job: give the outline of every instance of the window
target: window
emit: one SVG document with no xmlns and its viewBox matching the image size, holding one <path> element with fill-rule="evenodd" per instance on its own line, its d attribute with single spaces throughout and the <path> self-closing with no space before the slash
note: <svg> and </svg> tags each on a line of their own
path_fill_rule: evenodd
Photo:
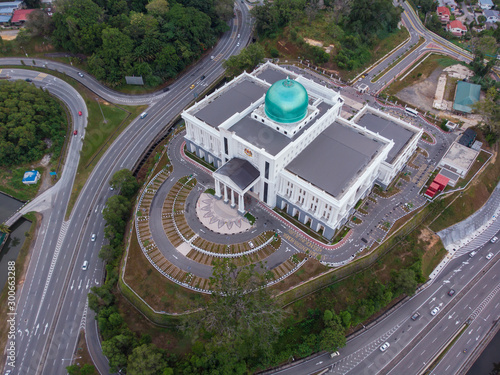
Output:
<svg viewBox="0 0 500 375">
<path fill-rule="evenodd" d="M 270 168 L 269 162 L 266 161 L 265 164 L 265 178 L 268 179 L 269 179 L 269 166 Z"/>
<path fill-rule="evenodd" d="M 226 137 L 224 137 L 224 146 L 225 154 L 228 155 L 228 141 Z"/>
<path fill-rule="evenodd" d="M 265 199 L 263 199 L 266 204 L 267 202 L 268 189 L 268 185 L 265 181 L 264 186 L 264 196 L 263 198 Z"/>
</svg>

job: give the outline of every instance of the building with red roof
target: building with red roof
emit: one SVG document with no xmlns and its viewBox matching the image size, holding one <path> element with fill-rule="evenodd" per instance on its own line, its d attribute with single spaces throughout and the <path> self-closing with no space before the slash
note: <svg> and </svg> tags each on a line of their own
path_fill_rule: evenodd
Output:
<svg viewBox="0 0 500 375">
<path fill-rule="evenodd" d="M 11 21 L 12 24 L 16 24 L 19 25 L 24 24 L 24 23 L 27 19 L 28 15 L 34 11 L 36 9 L 19 9 L 14 11 Z"/>
<path fill-rule="evenodd" d="M 447 32 L 448 31 L 449 31 L 454 35 L 459 37 L 464 35 L 467 31 L 466 25 L 465 27 L 462 22 L 458 20 L 454 20 L 450 22 L 446 25 Z"/>
<path fill-rule="evenodd" d="M 430 185 L 426 191 L 424 195 L 430 197 L 428 198 L 433 198 L 437 193 L 444 190 L 444 189 L 447 185 L 450 179 L 440 174 L 438 174 Z"/>
<path fill-rule="evenodd" d="M 437 8 L 437 14 L 439 18 L 442 23 L 448 23 L 450 19 L 451 14 L 449 8 L 445 6 L 441 6 Z"/>
</svg>

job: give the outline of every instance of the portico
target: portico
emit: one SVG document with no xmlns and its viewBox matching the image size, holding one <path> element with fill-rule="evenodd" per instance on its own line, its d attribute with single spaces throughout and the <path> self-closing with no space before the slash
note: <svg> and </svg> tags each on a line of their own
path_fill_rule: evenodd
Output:
<svg viewBox="0 0 500 375">
<path fill-rule="evenodd" d="M 220 199 L 223 197 L 225 203 L 231 202 L 231 207 L 235 208 L 235 194 L 237 194 L 238 204 L 238 212 L 243 215 L 245 211 L 244 198 L 245 193 L 247 192 L 258 182 L 260 173 L 249 161 L 237 158 L 233 158 L 213 173 L 215 185 L 215 196 Z"/>
</svg>

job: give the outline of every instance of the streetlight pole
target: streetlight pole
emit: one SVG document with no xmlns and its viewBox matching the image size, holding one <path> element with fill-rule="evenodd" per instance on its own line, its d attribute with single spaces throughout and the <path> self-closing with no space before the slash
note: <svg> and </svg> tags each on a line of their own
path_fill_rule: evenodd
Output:
<svg viewBox="0 0 500 375">
<path fill-rule="evenodd" d="M 103 117 L 103 123 L 105 123 L 106 125 L 107 121 L 104 116 L 102 109 L 100 105 L 98 97 L 95 98 L 99 106 L 101 113 Z"/>
</svg>

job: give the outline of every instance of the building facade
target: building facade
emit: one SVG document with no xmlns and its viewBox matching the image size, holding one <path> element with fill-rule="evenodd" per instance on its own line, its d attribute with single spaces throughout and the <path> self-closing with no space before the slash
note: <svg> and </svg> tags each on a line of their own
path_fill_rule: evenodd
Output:
<svg viewBox="0 0 500 375">
<path fill-rule="evenodd" d="M 415 149 L 422 130 L 369 107 L 364 107 L 351 122 L 339 117 L 343 100 L 337 92 L 271 63 L 266 63 L 250 74 L 245 72 L 181 114 L 186 124 L 186 149 L 218 168 L 214 173 L 215 194 L 243 214 L 245 210 L 244 196 L 248 194 L 260 200 L 271 208 L 278 207 L 328 238 L 332 237 L 337 229 L 347 221 L 358 201 L 367 195 L 375 183 L 385 188 L 404 165 Z"/>
</svg>

